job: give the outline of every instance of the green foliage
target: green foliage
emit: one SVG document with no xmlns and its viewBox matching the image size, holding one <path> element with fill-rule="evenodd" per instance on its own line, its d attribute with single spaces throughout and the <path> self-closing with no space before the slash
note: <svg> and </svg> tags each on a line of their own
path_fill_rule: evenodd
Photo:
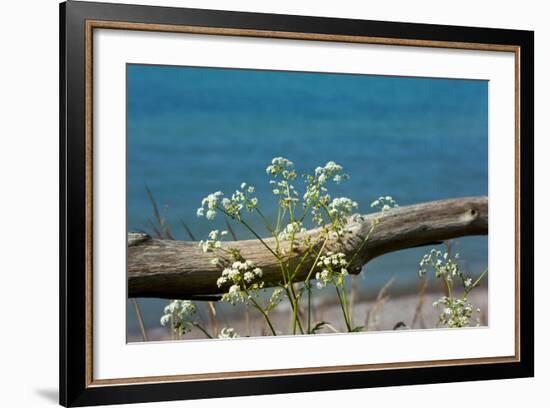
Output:
<svg viewBox="0 0 550 408">
<path fill-rule="evenodd" d="M 296 183 L 299 178 L 292 161 L 282 157 L 275 157 L 266 168 L 266 172 L 271 178 L 269 184 L 277 204 L 277 220 L 268 220 L 261 211 L 255 187 L 244 182 L 229 197 L 220 191 L 210 194 L 203 199 L 196 215 L 212 220 L 220 213 L 244 226 L 275 257 L 280 270 L 280 279 L 272 290 L 268 303 L 263 303 L 257 291 L 264 290 L 263 271 L 250 260 L 245 259 L 237 249 L 221 244 L 226 231 L 213 230 L 207 239 L 199 243 L 200 250 L 216 254 L 211 262 L 220 268 L 221 275 L 217 282 L 219 288 L 224 291 L 223 300 L 233 304 L 244 303 L 253 307 L 264 317 L 273 335 L 278 335 L 268 315 L 286 298 L 292 309 L 292 334 L 317 333 L 327 322 L 319 323 L 309 330 L 305 329 L 299 312 L 302 296 L 306 290 L 308 294 L 307 317 L 309 323 L 311 314 L 311 281 L 316 280 L 318 289 L 333 288 L 336 292 L 348 332 L 361 331 L 363 327 L 354 327 L 350 317 L 345 280 L 349 267 L 375 227 L 374 221 L 369 233 L 355 253 L 347 255 L 343 252 L 326 251 L 327 246 L 334 248 L 342 244 L 350 218 L 359 205 L 347 197 L 332 197 L 329 192 L 330 183 L 338 184 L 349 178 L 341 166 L 331 161 L 322 167 L 317 167 L 312 174 L 302 175 L 304 193 L 299 193 Z M 276 244 L 269 246 L 259 232 L 252 228 L 248 220 L 252 216 L 258 217 Z M 372 207 L 379 207 L 385 212 L 398 205 L 388 196 L 381 197 L 373 203 Z M 296 282 L 296 277 L 306 262 L 312 256 L 315 260 L 302 283 Z M 304 225 L 308 221 L 321 228 L 321 233 L 313 237 L 306 235 Z M 299 244 L 301 249 L 300 258 L 296 264 L 291 262 Z"/>
</svg>

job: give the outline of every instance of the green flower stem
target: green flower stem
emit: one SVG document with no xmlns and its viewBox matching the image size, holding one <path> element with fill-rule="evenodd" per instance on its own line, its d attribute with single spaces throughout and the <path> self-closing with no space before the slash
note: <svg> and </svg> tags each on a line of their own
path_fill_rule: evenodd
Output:
<svg viewBox="0 0 550 408">
<path fill-rule="evenodd" d="M 314 248 L 317 243 L 318 242 L 312 243 L 302 257 L 292 276 L 293 280 L 298 273 L 307 258 L 309 257 L 310 253 L 315 251 L 315 248 Z M 321 235 L 318 239 L 320 239 L 319 240 L 323 238 Z M 324 238 L 326 239 L 324 240 L 328 240 L 328 236 Z M 310 276 L 311 274 L 311 270 L 309 275 Z M 319 251 L 322 252 L 322 249 Z M 321 248 L 324 248 L 324 244 L 323 247 Z"/>
<path fill-rule="evenodd" d="M 143 340 L 147 342 L 148 341 L 149 341 L 144 323 L 144 322 L 139 304 L 135 298 L 131 298 L 132 302 L 135 309 L 136 315 L 139 325 Z"/>
<path fill-rule="evenodd" d="M 311 333 L 311 288 L 309 284 L 307 284 L 308 300 L 307 322 L 307 332 L 308 334 Z"/>
<path fill-rule="evenodd" d="M 273 235 L 274 235 L 274 230 L 273 228 L 266 217 L 263 214 L 258 207 L 255 207 L 255 209 L 258 214 L 264 223 L 265 226 L 268 231 Z"/>
<path fill-rule="evenodd" d="M 192 324 L 205 334 L 206 337 L 210 339 L 214 338 L 199 324 L 200 323 L 194 322 Z"/>
<path fill-rule="evenodd" d="M 345 284 L 345 283 L 342 279 L 342 298 L 345 311 L 345 314 L 347 322 L 348 330 L 352 330 L 353 329 L 353 325 L 351 321 L 347 299 Z"/>
<path fill-rule="evenodd" d="M 319 251 L 313 264 L 312 265 L 304 282 L 308 283 L 310 279 L 313 272 L 326 245 L 328 241 L 328 236 L 327 236 L 324 241 Z"/>
<path fill-rule="evenodd" d="M 296 325 L 300 330 L 301 334 L 303 334 L 303 328 L 297 313 L 298 303 L 292 284 L 283 287 L 286 293 L 292 308 L 292 320 L 293 334 L 296 334 Z"/>
<path fill-rule="evenodd" d="M 488 268 L 486 268 L 478 277 L 474 282 L 469 288 L 465 288 L 464 291 L 463 297 L 466 298 L 473 289 L 478 286 L 480 282 L 487 273 L 488 272 Z"/>
<path fill-rule="evenodd" d="M 295 239 L 295 232 L 293 232 L 291 238 L 289 247 L 289 251 L 287 261 L 287 269 L 289 269 L 292 256 L 293 246 Z"/>
<path fill-rule="evenodd" d="M 303 221 L 307 215 L 310 208 L 313 203 L 313 201 L 310 201 L 308 205 L 304 208 L 304 211 L 302 215 L 299 220 L 300 222 L 304 222 Z"/>
<path fill-rule="evenodd" d="M 488 270 L 488 268 L 486 268 L 480 275 L 472 285 L 471 287 L 472 289 L 476 287 L 480 282 L 485 275 L 487 274 Z"/>
<path fill-rule="evenodd" d="M 326 204 L 320 202 L 321 206 L 325 211 L 331 223 L 334 223 L 334 220 L 331 214 L 330 215 L 330 211 Z"/>
<path fill-rule="evenodd" d="M 297 334 L 296 333 L 297 321 L 297 305 L 295 304 L 293 308 L 293 314 L 292 325 L 293 335 Z"/>
<path fill-rule="evenodd" d="M 268 315 L 258 303 L 249 293 L 250 292 L 246 291 L 245 292 L 256 308 L 263 316 L 267 323 L 273 335 L 275 336 L 277 335 L 270 320 Z"/>
<path fill-rule="evenodd" d="M 300 331 L 303 335 L 303 329 L 298 317 L 298 305 L 299 299 L 298 299 L 294 290 L 293 283 L 292 281 L 294 276 L 290 276 L 290 265 L 292 254 L 293 246 L 295 235 L 293 231 L 291 238 L 289 247 L 289 251 L 286 269 L 287 269 L 289 275 L 287 280 L 286 285 L 290 287 L 294 300 L 291 302 L 293 310 L 293 318 L 292 320 L 293 334 L 296 334 L 296 326 L 298 322 L 298 324 Z"/>
<path fill-rule="evenodd" d="M 443 276 L 444 281 L 445 281 L 448 293 L 448 295 L 449 299 L 453 299 L 452 292 L 452 288 L 450 283 L 448 279 L 447 280 L 447 276 Z"/>
<path fill-rule="evenodd" d="M 370 237 L 374 229 L 378 222 L 377 218 L 371 225 L 371 226 L 367 234 L 360 245 L 351 258 L 347 265 L 348 267 L 352 265 L 353 262 L 356 258 Z"/>
<path fill-rule="evenodd" d="M 337 285 L 334 285 L 339 301 L 340 305 L 344 315 L 344 318 L 348 332 L 351 332 L 352 330 L 351 326 L 349 322 L 347 314 L 346 309 L 343 304 L 342 296 L 341 295 Z"/>
<path fill-rule="evenodd" d="M 289 215 L 290 223 L 294 222 L 293 209 L 293 204 L 292 199 L 290 193 L 290 185 L 287 179 L 286 185 L 286 189 L 287 197 L 289 201 L 288 205 L 289 211 Z"/>
<path fill-rule="evenodd" d="M 281 217 L 281 201 L 279 198 L 277 208 L 277 217 L 276 226 L 274 231 L 274 235 L 277 235 L 279 231 L 280 227 Z"/>
<path fill-rule="evenodd" d="M 231 215 L 224 210 L 220 209 L 223 213 L 232 218 L 235 218 L 253 234 L 278 260 L 278 256 L 265 242 L 249 225 L 249 224 L 240 217 L 236 217 Z"/>
<path fill-rule="evenodd" d="M 303 328 L 300 320 L 297 315 L 298 301 L 299 299 L 297 298 L 291 282 L 290 286 L 295 299 L 297 299 L 292 303 L 293 311 L 293 334 L 295 334 L 296 328 L 296 323 L 297 323 L 302 334 L 304 334 Z M 307 285 L 311 276 L 328 240 L 328 236 L 324 241 L 310 270 L 304 282 Z M 311 296 L 310 289 L 308 289 L 308 334 L 310 329 L 310 310 L 311 306 L 310 299 Z M 304 255 L 301 262 L 296 269 L 291 279 L 295 277 L 305 257 Z M 312 250 L 313 246 L 309 249 Z"/>
<path fill-rule="evenodd" d="M 294 303 L 294 307 L 293 314 L 294 312 L 293 322 L 293 326 L 297 326 L 295 325 L 297 324 L 301 334 L 304 334 L 303 327 L 300 320 L 298 313 L 299 303 L 300 297 L 296 295 L 294 288 L 292 283 L 290 283 L 290 288 L 295 300 Z"/>
</svg>

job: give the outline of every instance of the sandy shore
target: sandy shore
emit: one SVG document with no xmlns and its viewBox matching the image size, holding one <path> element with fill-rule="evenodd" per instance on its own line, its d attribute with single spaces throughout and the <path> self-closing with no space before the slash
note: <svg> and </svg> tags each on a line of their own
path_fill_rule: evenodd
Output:
<svg viewBox="0 0 550 408">
<path fill-rule="evenodd" d="M 355 303 L 351 312 L 353 321 L 355 326 L 365 326 L 369 331 L 392 330 L 397 326 L 401 329 L 419 329 L 436 328 L 440 311 L 432 306 L 433 302 L 440 298 L 441 293 L 425 293 L 423 299 L 417 294 L 394 296 L 391 293 L 380 299 L 374 299 Z M 256 310 L 251 310 L 246 319 L 246 313 L 241 313 L 234 317 L 225 318 L 217 320 L 218 330 L 229 325 L 241 336 L 260 336 L 270 333 L 268 328 L 263 319 Z M 345 331 L 341 310 L 338 304 L 323 304 L 314 305 L 311 320 L 312 326 L 321 321 L 329 322 L 330 326 L 322 329 L 320 333 L 328 333 L 336 331 Z M 290 329 L 290 309 L 284 302 L 270 316 L 273 324 L 279 334 L 288 334 Z M 481 287 L 472 292 L 470 299 L 475 308 L 479 308 L 482 312 L 474 316 L 479 316 L 481 325 L 488 325 L 488 292 Z M 153 341 L 172 340 L 167 328 L 159 327 L 147 330 L 149 339 Z M 206 337 L 196 328 L 190 333 L 185 335 L 184 339 L 200 339 Z M 129 342 L 142 341 L 140 333 L 130 333 Z M 209 321 L 203 323 L 208 330 L 214 329 Z M 302 320 L 305 326 L 306 322 L 305 316 Z"/>
</svg>

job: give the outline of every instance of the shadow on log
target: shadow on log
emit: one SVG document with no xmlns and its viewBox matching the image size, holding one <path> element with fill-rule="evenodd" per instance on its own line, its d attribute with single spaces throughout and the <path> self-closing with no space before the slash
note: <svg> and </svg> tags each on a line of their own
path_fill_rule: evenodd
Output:
<svg viewBox="0 0 550 408">
<path fill-rule="evenodd" d="M 445 240 L 464 236 L 488 234 L 488 197 L 467 197 L 463 198 L 437 201 L 397 208 L 386 212 L 366 215 L 360 222 L 350 220 L 348 227 L 349 233 L 345 235 L 343 245 L 332 242 L 327 245 L 326 251 L 342 251 L 349 256 L 355 253 L 368 233 L 374 220 L 379 220 L 366 243 L 362 248 L 348 272 L 358 274 L 361 270 L 362 266 L 372 259 L 381 255 L 403 249 L 433 244 Z M 209 299 L 220 292 L 216 282 L 222 273 L 219 268 L 209 262 L 216 255 L 201 252 L 197 242 L 154 239 L 143 233 L 128 233 L 128 297 L 152 297 L 174 299 Z M 263 276 L 266 286 L 274 285 L 281 280 L 280 270 L 276 258 L 258 240 L 229 241 L 222 245 L 238 248 L 246 259 L 250 259 L 263 270 Z M 306 261 L 294 281 L 301 281 L 305 278 L 315 258 L 312 254 Z M 305 252 L 305 248 L 299 245 L 294 248 L 291 264 L 296 265 Z M 313 229 L 301 234 L 314 236 L 320 233 L 320 229 Z M 269 238 L 264 240 L 270 247 L 275 248 L 275 239 Z M 289 247 L 283 243 L 282 248 Z"/>
</svg>

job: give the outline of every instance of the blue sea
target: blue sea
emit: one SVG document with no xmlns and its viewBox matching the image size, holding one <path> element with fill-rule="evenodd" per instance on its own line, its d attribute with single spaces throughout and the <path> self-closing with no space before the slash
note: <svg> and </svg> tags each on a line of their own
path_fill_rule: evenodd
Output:
<svg viewBox="0 0 550 408">
<path fill-rule="evenodd" d="M 214 191 L 233 192 L 243 181 L 256 187 L 261 208 L 267 216 L 274 216 L 275 205 L 265 169 L 274 156 L 284 156 L 293 161 L 299 173 L 309 172 L 331 160 L 343 165 L 351 179 L 332 189 L 333 196 L 346 196 L 358 202 L 361 213 L 371 212 L 369 204 L 380 195 L 392 195 L 401 206 L 439 199 L 488 194 L 488 85 L 487 81 L 376 76 L 329 73 L 312 73 L 143 65 L 127 65 L 128 230 L 151 230 L 147 223 L 154 218 L 146 187 L 150 189 L 175 237 L 179 239 L 189 239 L 181 221 L 185 222 L 197 239 L 204 239 L 211 229 L 225 229 L 222 217 L 211 223 L 195 215 L 202 198 Z M 389 254 L 371 261 L 361 275 L 360 283 L 363 290 L 376 290 L 393 276 L 396 280 L 393 287 L 416 288 L 418 284 L 417 265 L 426 248 L 419 248 Z M 475 275 L 487 266 L 487 237 L 470 237 L 454 240 L 454 250 L 460 252 L 465 270 Z M 147 326 L 156 327 L 165 300 L 140 300 Z M 133 311 L 129 310 L 129 332 L 137 327 Z M 240 239 L 250 238 L 246 232 L 236 227 Z"/>
</svg>

